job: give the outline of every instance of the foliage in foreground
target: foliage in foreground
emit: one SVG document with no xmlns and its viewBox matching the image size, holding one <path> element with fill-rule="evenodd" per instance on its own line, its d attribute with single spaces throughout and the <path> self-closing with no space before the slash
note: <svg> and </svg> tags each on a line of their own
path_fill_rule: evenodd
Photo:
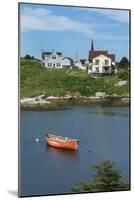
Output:
<svg viewBox="0 0 134 200">
<path fill-rule="evenodd" d="M 93 178 L 91 182 L 83 182 L 77 185 L 71 187 L 72 191 L 77 192 L 101 192 L 112 191 L 116 191 L 129 190 L 129 185 L 124 182 L 125 181 L 119 170 L 115 169 L 115 162 L 114 162 L 107 160 L 102 160 L 97 164 L 93 165 L 93 169 L 94 168 L 96 172 L 93 174 Z"/>
</svg>

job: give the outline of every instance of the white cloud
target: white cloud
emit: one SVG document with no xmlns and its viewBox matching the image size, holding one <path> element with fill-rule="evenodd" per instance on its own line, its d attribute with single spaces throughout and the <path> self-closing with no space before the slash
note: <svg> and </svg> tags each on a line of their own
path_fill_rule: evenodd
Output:
<svg viewBox="0 0 134 200">
<path fill-rule="evenodd" d="M 113 28 L 113 24 L 101 24 L 100 22 L 92 24 L 92 20 L 90 23 L 83 22 L 83 23 L 65 16 L 57 15 L 54 14 L 51 10 L 44 8 L 34 8 L 26 7 L 21 10 L 20 25 L 20 29 L 22 32 L 33 31 L 68 31 L 79 32 L 83 33 L 84 36 L 90 38 L 94 38 L 106 40 L 121 40 L 128 39 L 128 36 L 117 36 L 119 35 L 114 36 L 111 34 L 97 32 L 96 28 L 100 26 L 100 28 L 105 26 L 107 27 L 112 26 Z M 112 10 L 98 9 L 86 9 L 86 10 L 94 12 L 98 12 L 103 15 L 107 16 L 117 21 L 127 22 L 126 13 L 128 13 L 128 12 Z"/>
<path fill-rule="evenodd" d="M 104 9 L 92 9 L 94 10 L 91 9 L 88 11 L 92 12 L 90 11 L 94 11 L 103 15 L 114 20 L 118 22 L 128 23 L 129 21 L 129 12 L 126 10 L 118 10 Z"/>
<path fill-rule="evenodd" d="M 52 11 L 49 10 L 44 8 L 35 8 L 37 9 L 29 8 L 25 8 L 22 10 L 21 17 L 21 22 L 20 20 L 21 27 L 21 31 L 29 31 L 33 30 L 38 31 L 71 31 L 82 32 L 89 36 L 90 35 L 94 32 L 93 31 L 89 26 L 89 24 L 85 24 L 65 16 L 58 16 L 53 14 Z"/>
<path fill-rule="evenodd" d="M 109 11 L 107 10 L 101 10 L 100 13 L 104 13 L 102 14 L 106 15 L 116 21 L 128 23 L 129 21 L 129 16 L 128 11 L 114 10 Z"/>
</svg>

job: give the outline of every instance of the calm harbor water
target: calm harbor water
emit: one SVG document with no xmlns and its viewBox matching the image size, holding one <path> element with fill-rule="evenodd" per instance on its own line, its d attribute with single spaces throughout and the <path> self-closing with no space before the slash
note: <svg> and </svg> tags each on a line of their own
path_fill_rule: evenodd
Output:
<svg viewBox="0 0 134 200">
<path fill-rule="evenodd" d="M 56 111 L 34 112 L 21 112 L 20 125 L 21 153 L 21 196 L 42 195 L 72 193 L 71 186 L 80 183 L 81 181 L 88 180 L 92 177 L 92 165 L 101 159 L 107 159 L 116 161 L 117 166 L 122 172 L 123 176 L 125 176 L 127 181 L 129 181 L 129 111 L 128 107 L 106 107 L 83 106 L 79 107 L 74 107 L 68 110 Z M 80 142 L 78 150 L 75 152 L 73 151 L 57 149 L 46 145 L 44 138 L 47 132 L 51 132 L 55 134 L 71 137 L 78 138 Z M 36 138 L 39 138 L 39 143 L 35 142 Z"/>
</svg>

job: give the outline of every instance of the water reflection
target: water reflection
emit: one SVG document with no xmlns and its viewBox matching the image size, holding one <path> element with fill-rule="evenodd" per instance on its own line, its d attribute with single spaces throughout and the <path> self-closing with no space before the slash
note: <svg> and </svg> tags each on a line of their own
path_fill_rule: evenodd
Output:
<svg viewBox="0 0 134 200">
<path fill-rule="evenodd" d="M 129 112 L 119 112 L 115 110 L 111 110 L 110 108 L 110 110 L 106 109 L 105 111 L 105 109 L 101 107 L 97 107 L 97 110 L 93 111 L 88 111 L 88 114 L 96 115 L 105 116 L 118 116 L 116 115 L 123 117 L 128 117 Z"/>
<path fill-rule="evenodd" d="M 48 145 L 46 145 L 45 149 L 46 147 L 46 151 L 48 155 L 49 156 L 53 156 L 57 157 L 61 159 L 68 159 L 79 160 L 79 154 L 78 150 L 74 150 L 76 151 L 72 150 L 60 149 L 52 147 Z"/>
<path fill-rule="evenodd" d="M 84 107 L 75 107 L 72 109 L 67 111 L 45 112 L 24 112 L 21 118 L 21 171 L 22 175 L 21 186 L 21 190 L 23 195 L 47 194 L 68 193 L 70 192 L 70 186 L 79 183 L 84 180 L 87 180 L 92 173 L 91 166 L 99 160 L 102 159 L 107 159 L 116 161 L 120 169 L 129 181 L 129 117 L 129 109 L 126 107 L 102 107 L 91 107 L 88 106 Z M 70 133 L 69 138 L 74 133 L 73 137 L 79 138 L 80 142 L 78 149 L 75 151 L 61 149 L 57 149 L 47 145 L 43 135 L 47 130 L 63 133 Z"/>
</svg>

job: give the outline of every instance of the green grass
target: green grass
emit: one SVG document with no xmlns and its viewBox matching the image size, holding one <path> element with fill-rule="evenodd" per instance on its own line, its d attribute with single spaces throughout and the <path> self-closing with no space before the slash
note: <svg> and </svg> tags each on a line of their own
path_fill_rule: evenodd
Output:
<svg viewBox="0 0 134 200">
<path fill-rule="evenodd" d="M 127 73 L 125 72 L 121 72 L 121 75 L 114 75 L 110 77 L 101 77 L 94 79 L 90 77 L 87 73 L 81 70 L 73 69 L 75 70 L 58 69 L 60 70 L 54 69 L 46 69 L 41 66 L 41 63 L 30 61 L 23 60 L 21 63 L 20 70 L 20 74 L 21 98 L 37 96 L 37 95 L 44 94 L 47 96 L 53 95 L 56 96 L 63 96 L 67 94 L 74 95 L 84 95 L 88 96 L 93 95 L 97 92 L 99 91 L 106 92 L 106 94 L 111 94 L 109 95 L 115 94 L 124 96 L 128 94 L 129 92 L 129 81 L 127 76 L 122 73 Z M 122 76 L 126 78 L 127 80 L 127 84 L 123 86 L 119 87 L 115 86 L 115 82 L 116 83 L 120 80 L 122 80 Z"/>
</svg>

